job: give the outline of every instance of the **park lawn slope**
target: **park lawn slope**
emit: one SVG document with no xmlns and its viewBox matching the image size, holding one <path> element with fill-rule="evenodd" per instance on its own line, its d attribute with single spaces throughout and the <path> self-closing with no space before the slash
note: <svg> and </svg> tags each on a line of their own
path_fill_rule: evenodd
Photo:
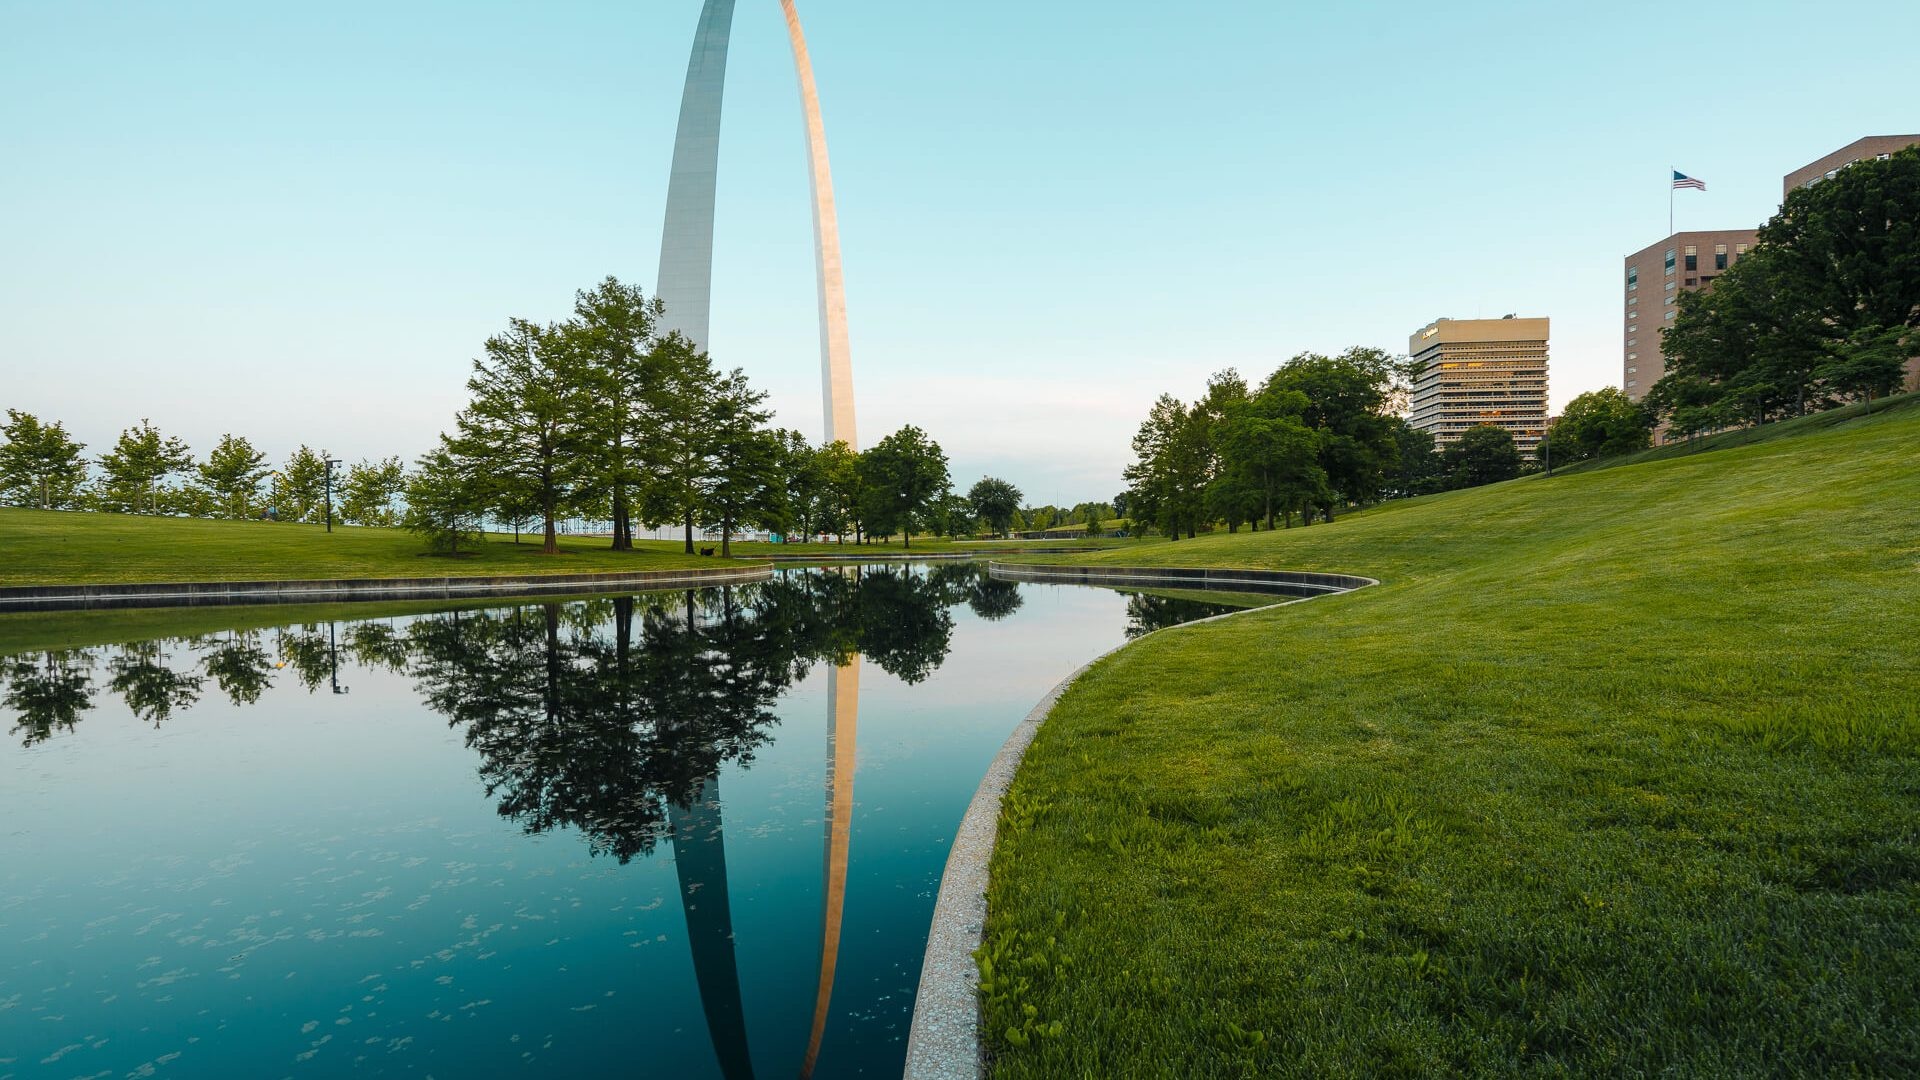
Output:
<svg viewBox="0 0 1920 1080">
<path fill-rule="evenodd" d="M 336 526 L 331 534 L 316 525 L 208 520 L 95 513 L 0 509 L 0 587 L 89 583 L 380 578 L 624 572 L 718 565 L 715 560 L 682 554 L 677 545 L 655 543 L 625 554 L 608 550 L 606 538 L 563 538 L 559 556 L 542 555 L 537 536 L 520 545 L 496 534 L 476 553 L 456 558 L 429 555 L 421 537 L 401 530 Z"/>
<path fill-rule="evenodd" d="M 1378 577 L 1378 587 L 1161 633 L 1103 661 L 1067 693 L 1041 729 L 1005 801 L 993 868 L 982 990 L 994 1076 L 1913 1075 L 1920 1071 L 1920 409 L 1906 405 L 1807 433 L 1691 456 L 1428 497 L 1323 525 L 1076 556 L 1074 561 L 1335 571 Z"/>
</svg>

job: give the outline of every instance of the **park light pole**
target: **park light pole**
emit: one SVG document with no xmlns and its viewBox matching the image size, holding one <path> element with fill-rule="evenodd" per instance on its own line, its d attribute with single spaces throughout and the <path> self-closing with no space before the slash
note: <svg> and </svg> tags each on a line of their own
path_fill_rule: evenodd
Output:
<svg viewBox="0 0 1920 1080">
<path fill-rule="evenodd" d="M 331 481 L 334 465 L 341 463 L 339 459 L 332 459 L 328 453 L 323 450 L 325 481 L 324 511 L 326 532 L 331 533 L 332 529 L 331 496 Z"/>
</svg>

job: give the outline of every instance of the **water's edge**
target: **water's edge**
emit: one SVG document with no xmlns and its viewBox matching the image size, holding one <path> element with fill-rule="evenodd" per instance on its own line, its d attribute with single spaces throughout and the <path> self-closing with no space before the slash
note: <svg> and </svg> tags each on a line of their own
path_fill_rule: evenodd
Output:
<svg viewBox="0 0 1920 1080">
<path fill-rule="evenodd" d="M 955 836 L 941 880 L 925 952 L 909 1037 L 904 1080 L 976 1080 L 984 1075 L 985 1058 L 979 1023 L 978 972 L 973 955 L 983 942 L 989 865 L 995 844 L 1000 805 L 1034 736 L 1062 695 L 1089 670 L 1128 646 L 1157 634 L 1378 584 L 1376 579 L 1355 576 L 1222 568 L 1142 568 L 989 563 L 992 576 L 1025 581 L 1098 585 L 1152 585 L 1190 588 L 1230 586 L 1239 591 L 1270 590 L 1293 598 L 1154 631 L 1101 655 L 1070 674 L 1041 699 L 1003 743 L 973 796 Z"/>
<path fill-rule="evenodd" d="M 0 613 L 115 608 L 370 601 L 374 600 L 455 599 L 477 596 L 514 596 L 553 591 L 580 593 L 657 590 L 763 581 L 773 577 L 771 562 L 751 566 L 571 574 L 530 574 L 482 577 L 426 577 L 379 579 L 287 580 L 52 585 L 0 588 Z"/>
</svg>

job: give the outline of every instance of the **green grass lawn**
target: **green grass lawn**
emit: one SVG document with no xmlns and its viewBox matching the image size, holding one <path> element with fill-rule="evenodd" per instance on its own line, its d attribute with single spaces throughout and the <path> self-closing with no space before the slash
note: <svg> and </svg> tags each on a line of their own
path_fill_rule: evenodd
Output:
<svg viewBox="0 0 1920 1080">
<path fill-rule="evenodd" d="M 605 538 L 564 538 L 559 556 L 542 555 L 537 537 L 517 545 L 497 535 L 475 555 L 456 559 L 429 555 L 420 537 L 403 531 L 337 526 L 330 535 L 320 526 L 265 522 L 216 521 L 93 513 L 0 509 L 0 586 L 116 582 L 371 578 L 549 573 L 590 573 L 716 565 L 715 560 L 681 554 L 678 545 L 648 541 L 633 553 L 607 551 Z"/>
<path fill-rule="evenodd" d="M 1578 1075 L 1607 1076 L 1916 1075 L 1920 1063 L 1920 398 L 1866 415 L 1702 453 L 1412 500 L 1311 528 L 1199 539 L 1075 557 L 1074 561 L 1341 571 L 1380 578 L 1379 587 L 1160 634 L 1105 660 L 1067 694 L 1041 730 L 1005 802 L 994 861 L 983 989 L 996 1077 Z"/>
</svg>

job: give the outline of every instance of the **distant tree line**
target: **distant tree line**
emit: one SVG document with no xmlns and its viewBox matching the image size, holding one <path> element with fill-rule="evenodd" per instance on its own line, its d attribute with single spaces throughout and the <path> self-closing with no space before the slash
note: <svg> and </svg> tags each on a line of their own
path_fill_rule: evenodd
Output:
<svg viewBox="0 0 1920 1080">
<path fill-rule="evenodd" d="M 322 523 L 327 499 L 326 455 L 302 445 L 277 469 L 246 437 L 227 434 L 201 458 L 179 438 L 166 435 L 146 419 L 122 431 L 111 451 L 89 458 L 86 446 L 70 436 L 61 422 L 45 422 L 31 413 L 8 408 L 0 433 L 0 504 L 50 510 L 90 510 L 137 514 Z M 334 475 L 332 495 L 334 521 L 388 527 L 399 522 L 404 470 L 398 457 L 358 462 Z"/>
<path fill-rule="evenodd" d="M 1134 461 L 1124 473 L 1129 487 L 1114 503 L 1133 529 L 1151 528 L 1176 539 L 1222 523 L 1232 532 L 1244 525 L 1270 529 L 1331 519 L 1339 508 L 1513 478 L 1529 467 L 1506 430 L 1490 425 L 1475 427 L 1441 454 L 1431 434 L 1414 429 L 1401 417 L 1413 373 L 1406 360 L 1374 348 L 1356 347 L 1334 356 L 1302 352 L 1254 386 L 1232 368 L 1212 376 L 1204 396 L 1190 405 L 1163 393 L 1133 439 Z"/>
<path fill-rule="evenodd" d="M 1673 325 L 1662 333 L 1667 372 L 1648 393 L 1647 402 L 1681 435 L 1765 422 L 1891 393 L 1900 388 L 1906 363 L 1920 353 L 1920 146 L 1877 160 L 1859 161 L 1819 184 L 1790 192 L 1779 212 L 1759 230 L 1758 243 L 1703 290 L 1680 293 Z"/>
</svg>

